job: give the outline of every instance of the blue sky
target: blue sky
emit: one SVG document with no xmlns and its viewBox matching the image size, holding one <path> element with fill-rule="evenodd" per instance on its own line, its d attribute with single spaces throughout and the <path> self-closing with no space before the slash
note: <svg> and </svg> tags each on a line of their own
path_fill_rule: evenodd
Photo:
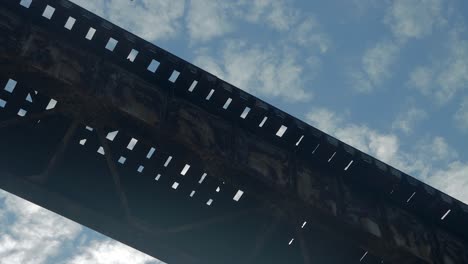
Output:
<svg viewBox="0 0 468 264">
<path fill-rule="evenodd" d="M 468 199 L 468 31 L 467 26 L 468 2 L 461 0 L 369 0 L 313 1 L 253 0 L 219 1 L 215 0 L 72 0 L 91 11 L 224 79 L 346 142 L 402 170 L 467 203 Z M 0 263 L 159 263 L 144 255 L 81 226 L 4 192 L 0 193 Z M 42 235 L 41 230 L 51 231 Z"/>
</svg>

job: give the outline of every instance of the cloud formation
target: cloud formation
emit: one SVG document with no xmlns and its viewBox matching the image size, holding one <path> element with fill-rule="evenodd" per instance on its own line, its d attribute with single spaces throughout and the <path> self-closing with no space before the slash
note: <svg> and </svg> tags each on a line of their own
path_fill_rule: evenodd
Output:
<svg viewBox="0 0 468 264">
<path fill-rule="evenodd" d="M 447 167 L 443 169 L 437 169 L 427 180 L 436 188 L 440 189 L 465 203 L 468 203 L 468 194 L 466 190 L 468 189 L 468 164 L 458 161 L 454 161 L 449 163 Z"/>
<path fill-rule="evenodd" d="M 441 0 L 394 0 L 388 9 L 384 21 L 390 28 L 395 37 L 403 41 L 412 38 L 419 38 L 430 35 L 434 29 L 445 24 L 443 1 Z"/>
<path fill-rule="evenodd" d="M 65 244 L 70 242 L 77 237 L 82 228 L 79 224 L 58 215 L 47 210 L 4 191 L 0 189 L 0 204 L 3 210 L 0 225 L 0 263 L 13 263 L 36 264 L 46 263 L 48 259 L 57 255 Z"/>
<path fill-rule="evenodd" d="M 289 31 L 301 20 L 299 10 L 291 7 L 286 1 L 280 0 L 246 0 L 232 1 L 210 0 L 193 0 L 189 2 L 187 11 L 186 24 L 191 41 L 208 41 L 234 31 L 238 28 L 240 22 L 244 22 L 258 25 L 272 29 L 276 31 Z"/>
<path fill-rule="evenodd" d="M 80 248 L 76 254 L 70 259 L 65 262 L 71 264 L 86 264 L 90 263 L 97 264 L 126 264 L 130 263 L 135 264 L 162 264 L 164 263 L 140 252 L 121 243 L 113 240 L 105 240 L 103 241 L 93 241 L 85 246 Z"/>
<path fill-rule="evenodd" d="M 211 56 L 202 51 L 195 59 L 195 64 L 203 68 L 240 88 L 259 96 L 278 97 L 286 101 L 295 102 L 300 101 L 304 102 L 312 98 L 312 93 L 305 89 L 305 82 L 308 76 L 304 74 L 304 68 L 293 54 L 279 48 L 272 47 L 264 48 L 257 46 L 249 46 L 246 42 L 233 41 L 229 41 L 219 56 Z"/>
<path fill-rule="evenodd" d="M 312 79 L 321 64 L 321 56 L 327 52 L 331 44 L 330 38 L 323 31 L 320 24 L 313 14 L 306 14 L 286 1 L 266 0 L 213 1 L 203 0 L 194 0 L 187 2 L 180 0 L 175 1 L 145 0 L 140 1 L 112 0 L 93 1 L 73 0 L 78 4 L 150 41 L 165 40 L 178 36 L 185 28 L 192 51 L 195 55 L 195 63 L 242 88 L 261 96 L 278 97 L 290 102 L 307 101 L 312 98 L 312 93 L 305 90 L 304 84 Z M 238 27 L 246 24 L 263 31 L 267 30 L 279 34 L 281 41 L 276 44 L 254 41 L 249 38 L 228 43 L 219 53 L 212 52 L 214 41 L 229 34 L 238 35 L 243 28 Z"/>
<path fill-rule="evenodd" d="M 387 40 L 376 43 L 376 45 L 366 50 L 361 60 L 361 69 L 351 71 L 350 75 L 354 89 L 359 92 L 369 93 L 382 85 L 384 81 L 392 76 L 392 67 L 395 63 L 400 51 L 400 47 L 392 41 Z"/>
<path fill-rule="evenodd" d="M 357 125 L 344 122 L 344 119 L 340 116 L 326 108 L 317 108 L 308 112 L 305 117 L 308 122 L 314 126 L 350 145 L 354 146 L 358 149 L 386 162 L 391 163 L 394 159 L 399 148 L 399 140 L 397 136 L 389 133 L 381 133 L 364 125 Z"/>
<path fill-rule="evenodd" d="M 412 107 L 405 111 L 400 113 L 393 122 L 392 125 L 392 129 L 398 130 L 403 132 L 406 134 L 410 134 L 418 123 L 428 118 L 428 117 L 427 113 L 423 110 L 415 107 Z"/>
<path fill-rule="evenodd" d="M 464 39 L 462 35 L 454 32 L 448 40 L 446 46 L 448 51 L 441 58 L 430 65 L 416 67 L 410 74 L 407 83 L 409 87 L 418 91 L 422 94 L 434 99 L 439 104 L 445 104 L 453 99 L 456 94 L 468 89 L 468 40 Z"/>
<path fill-rule="evenodd" d="M 405 47 L 408 41 L 414 39 L 420 39 L 431 35 L 436 29 L 440 29 L 447 25 L 447 8 L 441 0 L 398 0 L 390 2 L 382 22 L 392 31 L 392 38 L 379 41 L 372 47 L 366 50 L 362 57 L 360 70 L 352 70 L 350 74 L 352 85 L 358 92 L 368 93 L 383 85 L 384 81 L 388 79 L 392 76 L 393 67 L 396 63 L 401 50 Z M 428 72 L 423 67 L 411 76 L 411 83 L 416 83 L 418 87 L 427 85 Z"/>
<path fill-rule="evenodd" d="M 280 31 L 285 31 L 291 29 L 292 25 L 296 23 L 299 15 L 299 11 L 293 8 L 289 5 L 287 1 L 281 0 L 241 0 L 237 2 L 242 6 L 242 13 L 238 13 L 241 17 L 252 23 L 259 23 Z"/>
<path fill-rule="evenodd" d="M 291 31 L 292 36 L 291 37 L 294 42 L 298 45 L 307 48 L 315 48 L 322 54 L 327 52 L 331 44 L 329 37 L 323 32 L 320 25 L 315 17 L 311 16 L 303 20 L 296 25 L 295 29 Z"/>
<path fill-rule="evenodd" d="M 79 224 L 32 203 L 0 189 L 0 263 L 42 264 L 55 262 L 75 264 L 87 263 L 100 264 L 125 264 L 129 263 L 142 264 L 161 264 L 164 263 L 121 243 L 107 238 L 88 240 L 85 234 L 90 233 L 90 229 L 84 228 Z M 78 250 L 69 252 L 65 250 L 81 244 Z M 66 255 L 70 255 L 68 259 L 63 259 Z M 99 238 L 104 236 L 97 234 Z"/>
<path fill-rule="evenodd" d="M 195 41 L 206 41 L 216 37 L 222 36 L 233 29 L 234 25 L 229 11 L 230 7 L 228 2 L 213 0 L 191 0 L 187 10 L 186 25 L 190 38 Z"/>
<path fill-rule="evenodd" d="M 403 149 L 400 144 L 401 140 L 396 134 L 386 133 L 373 129 L 365 125 L 359 124 L 348 123 L 340 116 L 326 108 L 316 108 L 308 112 L 305 116 L 306 121 L 329 134 L 358 149 L 369 154 L 398 169 L 410 174 L 466 203 L 468 202 L 468 192 L 465 191 L 468 186 L 468 162 L 461 161 L 456 151 L 448 145 L 444 138 L 439 136 L 431 137 L 426 137 Z"/>
<path fill-rule="evenodd" d="M 418 154 L 419 158 L 425 160 L 429 162 L 436 162 L 440 161 L 445 162 L 449 162 L 453 161 L 458 158 L 458 154 L 455 149 L 449 146 L 445 139 L 440 136 L 436 136 L 431 138 L 426 137 L 421 140 L 417 141 L 415 145 L 415 150 Z"/>
<path fill-rule="evenodd" d="M 170 39 L 180 34 L 185 7 L 185 0 L 180 0 L 165 1 L 163 0 L 141 0 L 137 1 L 121 0 L 98 0 L 94 1 L 84 0 L 70 0 L 94 13 L 107 19 L 121 27 L 149 41 L 163 40 Z"/>
<path fill-rule="evenodd" d="M 454 121 L 456 122 L 456 126 L 460 128 L 464 131 L 468 131 L 468 97 L 465 97 L 461 102 L 454 116 Z"/>
<path fill-rule="evenodd" d="M 433 78 L 432 74 L 433 74 L 432 70 L 428 67 L 420 66 L 414 69 L 410 74 L 409 79 L 407 84 L 411 87 L 418 89 L 421 93 L 425 95 L 429 95 L 431 92 L 432 78 Z"/>
</svg>

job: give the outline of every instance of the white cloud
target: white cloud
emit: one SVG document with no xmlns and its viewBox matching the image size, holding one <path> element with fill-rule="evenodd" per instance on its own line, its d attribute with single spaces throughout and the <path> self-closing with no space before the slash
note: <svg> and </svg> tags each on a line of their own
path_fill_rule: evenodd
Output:
<svg viewBox="0 0 468 264">
<path fill-rule="evenodd" d="M 438 169 L 429 177 L 427 179 L 428 182 L 435 187 L 447 193 L 465 203 L 468 203 L 468 176 L 468 163 L 464 163 L 459 161 L 455 161 L 448 164 L 447 168 L 443 169 Z"/>
<path fill-rule="evenodd" d="M 325 108 L 316 108 L 307 113 L 305 117 L 307 121 L 317 128 L 329 134 L 333 134 L 338 129 L 338 125 L 342 124 L 343 120 L 341 116 L 339 116 L 335 113 Z"/>
<path fill-rule="evenodd" d="M 374 156 L 379 159 L 397 168 L 410 173 L 415 173 L 419 176 L 426 176 L 429 168 L 432 168 L 432 163 L 436 162 L 444 162 L 452 160 L 457 157 L 457 153 L 446 143 L 445 139 L 439 136 L 433 137 L 426 137 L 410 145 L 407 152 L 402 151 L 400 147 L 400 138 L 395 134 L 382 132 L 371 128 L 366 125 L 349 123 L 341 116 L 325 108 L 316 108 L 306 114 L 305 119 L 314 126 L 321 130 L 362 151 Z"/>
<path fill-rule="evenodd" d="M 416 142 L 414 149 L 417 154 L 419 160 L 420 159 L 429 162 L 449 162 L 454 160 L 458 157 L 458 153 L 451 147 L 448 144 L 444 138 L 440 136 L 436 136 L 431 138 L 427 137 L 420 140 Z"/>
<path fill-rule="evenodd" d="M 298 23 L 294 29 L 295 30 L 291 30 L 293 36 L 292 37 L 296 44 L 311 49 L 316 49 L 322 54 L 327 52 L 330 45 L 330 41 L 327 35 L 321 31 L 320 26 L 317 20 L 313 16 L 309 16 L 309 17 Z"/>
<path fill-rule="evenodd" d="M 156 264 L 163 263 L 141 252 L 114 240 L 107 239 L 103 241 L 94 240 L 87 244 L 82 235 L 83 229 L 81 225 L 43 208 L 4 191 L 0 189 L 0 263 L 44 264 L 56 258 L 72 253 L 72 257 L 63 263 L 79 264 L 83 263 L 106 264 L 132 263 L 139 264 Z M 75 245 L 80 245 L 79 250 L 72 252 L 62 251 Z"/>
<path fill-rule="evenodd" d="M 239 17 L 249 22 L 269 27 L 275 30 L 290 35 L 279 38 L 288 41 L 292 44 L 301 46 L 312 52 L 322 54 L 327 52 L 331 43 L 330 38 L 323 31 L 320 24 L 315 15 L 310 12 L 306 13 L 299 9 L 292 6 L 290 1 L 278 0 L 240 0 L 240 4 L 237 9 Z"/>
<path fill-rule="evenodd" d="M 363 93 L 369 93 L 373 91 L 374 90 L 374 86 L 372 83 L 363 71 L 359 70 L 352 70 L 349 72 L 349 76 L 351 85 L 355 91 Z"/>
<path fill-rule="evenodd" d="M 298 11 L 288 6 L 285 1 L 269 0 L 248 0 L 232 1 L 210 0 L 191 0 L 187 10 L 186 25 L 191 40 L 198 41 L 207 41 L 224 35 L 235 30 L 239 21 L 244 21 L 255 24 L 263 25 L 279 31 L 286 31 L 291 29 L 298 20 Z"/>
<path fill-rule="evenodd" d="M 219 37 L 232 30 L 233 28 L 232 18 L 228 9 L 229 8 L 229 4 L 225 2 L 216 0 L 192 0 L 190 3 L 186 20 L 186 25 L 191 39 L 197 41 L 206 41 L 215 37 Z"/>
<path fill-rule="evenodd" d="M 446 13 L 448 9 L 444 7 L 444 3 L 440 0 L 396 0 L 391 2 L 388 8 L 383 22 L 389 27 L 392 32 L 394 37 L 391 41 L 387 40 L 378 42 L 375 46 L 369 49 L 364 53 L 360 70 L 351 70 L 350 75 L 352 85 L 358 92 L 370 92 L 374 90 L 382 84 L 384 80 L 391 77 L 392 66 L 395 64 L 401 49 L 405 46 L 405 42 L 410 39 L 416 39 L 428 36 L 437 28 L 441 28 L 447 24 Z M 429 93 L 430 79 L 431 70 L 425 67 L 418 67 L 410 76 L 409 84 L 426 93 Z M 441 76 L 445 81 L 454 76 L 456 69 L 451 69 L 451 73 L 446 76 Z M 446 96 L 442 93 L 446 92 L 450 94 L 449 86 L 446 86 L 440 94 Z"/>
<path fill-rule="evenodd" d="M 399 130 L 407 134 L 411 133 L 416 125 L 428 117 L 427 113 L 423 110 L 418 108 L 412 107 L 411 108 L 399 114 L 392 124 L 392 128 L 398 130 Z"/>
<path fill-rule="evenodd" d="M 409 87 L 417 90 L 423 94 L 434 98 L 437 103 L 444 104 L 448 102 L 458 93 L 464 90 L 468 89 L 468 41 L 461 39 L 453 35 L 449 38 L 447 46 L 448 54 L 444 54 L 442 58 L 429 66 L 420 66 L 415 68 L 410 74 L 407 84 Z"/>
<path fill-rule="evenodd" d="M 258 25 L 282 32 L 292 32 L 295 41 L 299 41 L 303 45 L 313 44 L 318 46 L 322 52 L 326 51 L 329 42 L 323 33 L 318 33 L 318 22 L 309 14 L 306 16 L 299 10 L 290 6 L 288 2 L 281 0 L 247 0 L 231 1 L 209 0 L 192 0 L 188 6 L 186 24 L 191 39 L 195 41 L 207 41 L 234 31 L 238 28 L 239 22 L 245 22 Z"/>
<path fill-rule="evenodd" d="M 452 99 L 457 92 L 463 89 L 466 89 L 466 85 L 468 84 L 468 62 L 457 59 L 450 63 L 447 68 L 441 71 L 437 78 L 437 84 L 442 88 L 435 91 L 434 90 L 436 98 L 439 102 L 444 103 Z"/>
<path fill-rule="evenodd" d="M 438 73 L 436 79 L 436 83 L 438 87 L 434 87 L 432 91 L 438 101 L 443 103 L 449 101 L 458 92 L 468 88 L 468 41 L 456 39 L 453 39 L 450 45 L 451 54 L 441 67 L 437 69 Z"/>
<path fill-rule="evenodd" d="M 110 240 L 106 240 L 102 241 L 93 241 L 89 244 L 79 249 L 72 258 L 66 262 L 70 264 L 86 264 L 90 263 L 97 264 L 125 264 L 129 263 L 136 264 L 156 264 L 163 263 L 147 255 L 116 241 Z"/>
<path fill-rule="evenodd" d="M 365 51 L 361 61 L 361 70 L 351 70 L 350 75 L 354 89 L 360 92 L 370 92 L 380 86 L 384 80 L 390 77 L 393 64 L 395 63 L 400 50 L 399 46 L 391 41 L 381 41 L 371 48 Z"/>
<path fill-rule="evenodd" d="M 202 51 L 200 55 L 196 57 L 195 64 L 215 74 L 219 77 L 235 85 L 240 88 L 259 96 L 278 97 L 290 102 L 305 101 L 309 100 L 312 96 L 311 92 L 304 90 L 305 82 L 311 74 L 304 74 L 304 68 L 297 60 L 293 53 L 272 47 L 266 48 L 255 46 L 249 46 L 245 43 L 240 42 L 230 41 L 223 50 L 219 59 L 206 54 Z"/>
<path fill-rule="evenodd" d="M 306 114 L 306 120 L 319 129 L 359 149 L 364 152 L 368 153 L 385 162 L 392 163 L 396 156 L 399 146 L 399 140 L 397 136 L 392 134 L 381 133 L 364 125 L 346 124 L 342 118 L 330 110 L 323 108 L 318 108 L 311 111 Z"/>
<path fill-rule="evenodd" d="M 447 22 L 444 16 L 445 9 L 441 0 L 396 0 L 391 2 L 384 19 L 384 22 L 391 30 L 395 39 L 377 42 L 375 46 L 365 51 L 362 58 L 360 70 L 351 70 L 350 75 L 353 87 L 360 92 L 370 92 L 374 90 L 382 84 L 384 80 L 391 77 L 392 67 L 395 63 L 404 44 L 408 40 L 414 38 L 421 38 L 430 35 L 437 28 L 447 24 Z M 427 93 L 428 88 L 430 81 L 430 70 L 424 67 L 418 67 L 411 75 L 409 84 Z"/>
<path fill-rule="evenodd" d="M 405 40 L 411 38 L 419 38 L 430 35 L 436 27 L 443 25 L 446 23 L 443 13 L 443 0 L 394 0 L 387 12 L 384 21 L 391 29 L 394 35 L 401 40 Z"/>
<path fill-rule="evenodd" d="M 219 61 L 217 60 L 213 57 L 204 52 L 203 52 L 195 58 L 194 63 L 195 64 L 201 67 L 212 74 L 218 77 L 219 78 L 224 78 L 225 76 L 224 70 L 222 68 L 223 65 L 218 65 Z M 242 83 L 242 80 L 237 82 Z"/>
<path fill-rule="evenodd" d="M 90 1 L 84 0 L 69 0 L 72 2 L 96 14 L 100 16 L 104 16 L 106 7 L 105 9 L 106 3 L 105 5 L 105 0 Z"/>
<path fill-rule="evenodd" d="M 457 111 L 454 116 L 454 120 L 455 120 L 457 126 L 461 128 L 462 130 L 467 131 L 468 131 L 468 97 L 465 97 L 460 104 L 460 105 Z"/>
<path fill-rule="evenodd" d="M 279 0 L 241 0 L 240 2 L 243 7 L 242 14 L 239 14 L 243 17 L 248 21 L 254 23 L 259 23 L 264 24 L 277 30 L 284 31 L 291 29 L 293 25 L 298 21 L 299 11 L 290 7 L 287 3 L 287 1 Z"/>
<path fill-rule="evenodd" d="M 410 73 L 408 84 L 408 85 L 415 88 L 421 92 L 422 94 L 429 95 L 431 92 L 431 88 L 433 76 L 432 70 L 427 67 L 424 67 L 420 66 L 416 68 Z"/>
<path fill-rule="evenodd" d="M 13 220 L 3 222 L 0 226 L 0 255 L 1 263 L 13 263 L 36 264 L 46 263 L 47 259 L 58 254 L 63 244 L 75 238 L 79 233 L 81 229 L 80 225 L 29 202 L 0 190 L 0 199 L 4 199 L 3 213 L 5 221 L 5 215 L 11 217 Z"/>
<path fill-rule="evenodd" d="M 456 151 L 448 145 L 444 138 L 439 136 L 433 137 L 427 137 L 412 144 L 406 144 L 404 151 L 401 147 L 400 140 L 397 135 L 389 133 L 380 132 L 365 125 L 354 124 L 345 122 L 344 118 L 329 110 L 324 108 L 317 108 L 307 113 L 305 117 L 307 121 L 316 127 L 326 132 L 348 144 L 383 161 L 396 168 L 410 174 L 464 202 L 468 202 L 468 192 L 465 191 L 468 186 L 468 162 L 464 162 L 458 159 L 458 155 Z"/>
<path fill-rule="evenodd" d="M 364 71 L 367 75 L 370 80 L 373 84 L 378 84 L 385 78 L 391 75 L 389 67 L 394 63 L 399 50 L 396 44 L 388 41 L 384 41 L 379 43 L 374 47 L 366 51 L 362 59 L 362 63 Z"/>
<path fill-rule="evenodd" d="M 184 15 L 185 1 L 181 0 L 166 1 L 162 0 L 142 0 L 138 1 L 120 0 L 98 0 L 94 1 L 84 0 L 71 0 L 74 2 L 91 11 L 103 17 L 133 33 L 149 41 L 169 39 L 179 34 L 181 28 L 182 16 Z"/>
</svg>

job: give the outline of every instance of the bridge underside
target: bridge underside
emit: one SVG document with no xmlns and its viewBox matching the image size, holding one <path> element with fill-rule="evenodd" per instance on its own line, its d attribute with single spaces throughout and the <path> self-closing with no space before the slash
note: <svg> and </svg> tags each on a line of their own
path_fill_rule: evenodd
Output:
<svg viewBox="0 0 468 264">
<path fill-rule="evenodd" d="M 8 0 L 0 9 L 0 167 L 0 187 L 169 263 L 383 263 L 468 263 L 467 236 L 467 209 L 463 204 L 305 125 L 296 125 L 298 121 L 204 72 L 157 48 L 66 1 L 35 1 L 27 8 L 12 0 Z M 114 50 L 105 48 L 109 38 L 119 39 Z M 133 62 L 127 55 L 135 48 L 140 52 Z M 71 16 L 76 20 L 70 30 L 64 27 Z M 48 6 L 55 10 L 49 20 L 44 16 Z M 91 27 L 97 30 L 92 39 L 85 39 Z M 154 72 L 149 66 L 154 59 L 160 64 Z M 277 132 L 283 124 L 288 130 L 278 137 Z M 175 81 L 170 79 L 175 70 L 179 74 Z M 246 107 L 250 110 L 244 117 Z"/>
</svg>

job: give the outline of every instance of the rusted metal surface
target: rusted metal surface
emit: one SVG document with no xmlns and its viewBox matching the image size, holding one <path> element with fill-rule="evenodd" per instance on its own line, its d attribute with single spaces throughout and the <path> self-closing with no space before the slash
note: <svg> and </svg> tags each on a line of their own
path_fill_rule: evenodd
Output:
<svg viewBox="0 0 468 264">
<path fill-rule="evenodd" d="M 338 263 L 435 263 L 451 264 L 468 262 L 468 206 L 352 148 L 213 76 L 66 1 L 36 0 L 29 7 L 21 6 L 19 0 L 5 0 L 0 8 L 0 98 L 5 104 L 0 109 L 0 144 L 11 146 L 0 153 L 0 187 L 12 192 L 170 263 Z M 113 52 L 104 48 L 110 37 L 119 40 Z M 69 16 L 77 19 L 71 30 L 63 28 Z M 42 15 L 47 6 L 55 8 L 50 20 Z M 133 62 L 126 59 L 132 48 L 140 52 Z M 159 65 L 155 72 L 149 70 L 152 60 L 157 60 Z M 85 39 L 91 26 L 96 30 L 92 39 Z M 173 83 L 168 79 L 175 70 L 180 74 Z M 288 128 L 282 136 L 275 135 L 282 125 Z M 233 101 L 226 110 L 222 107 L 229 98 Z M 250 111 L 241 117 L 247 106 Z M 105 137 L 116 131 L 111 139 Z M 198 82 L 192 91 L 193 81 Z"/>
</svg>

